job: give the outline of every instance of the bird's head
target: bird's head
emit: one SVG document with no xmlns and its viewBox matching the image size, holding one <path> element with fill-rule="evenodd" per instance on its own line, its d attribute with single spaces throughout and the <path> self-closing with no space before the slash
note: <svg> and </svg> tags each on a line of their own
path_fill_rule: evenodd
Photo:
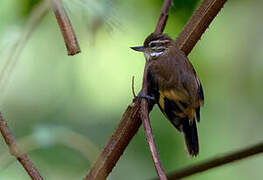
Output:
<svg viewBox="0 0 263 180">
<path fill-rule="evenodd" d="M 168 48 L 171 44 L 173 40 L 167 35 L 165 34 L 158 34 L 152 33 L 145 39 L 144 44 L 145 45 L 141 46 L 132 47 L 130 48 L 136 51 L 143 52 L 147 61 L 149 60 L 153 60 L 157 59 L 157 57 L 161 56 Z"/>
</svg>

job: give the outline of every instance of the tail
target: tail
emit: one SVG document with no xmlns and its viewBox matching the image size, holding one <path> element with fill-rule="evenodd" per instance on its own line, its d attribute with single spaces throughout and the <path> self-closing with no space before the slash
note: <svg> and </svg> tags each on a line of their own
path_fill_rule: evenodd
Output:
<svg viewBox="0 0 263 180">
<path fill-rule="evenodd" d="M 198 135 L 197 130 L 195 119 L 193 122 L 191 122 L 187 119 L 186 119 L 182 121 L 182 126 L 181 130 L 183 133 L 184 134 L 185 142 L 186 149 L 188 153 L 191 157 L 196 156 L 198 155 L 199 151 Z"/>
</svg>

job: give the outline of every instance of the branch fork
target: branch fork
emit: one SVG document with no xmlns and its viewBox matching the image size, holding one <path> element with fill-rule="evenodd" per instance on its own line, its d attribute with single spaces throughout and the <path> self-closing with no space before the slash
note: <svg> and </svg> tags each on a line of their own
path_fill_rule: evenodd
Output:
<svg viewBox="0 0 263 180">
<path fill-rule="evenodd" d="M 152 110 L 148 106 L 147 100 L 140 98 L 135 98 L 133 101 L 133 106 L 128 106 L 122 117 L 121 121 L 111 137 L 106 144 L 102 152 L 99 156 L 97 160 L 89 171 L 88 175 L 83 180 L 97 180 L 106 179 L 127 146 L 140 127 L 142 120 L 146 131 L 146 137 L 150 140 L 148 140 L 152 154 L 154 154 L 154 143 L 153 138 L 147 136 L 151 134 L 148 113 Z M 204 32 L 223 6 L 226 0 L 203 0 L 199 8 L 195 12 L 190 19 L 176 40 L 176 43 L 180 49 L 187 55 L 189 54 Z M 160 15 L 156 28 L 154 32 L 157 33 L 162 33 L 164 29 L 168 15 L 168 10 L 171 4 L 171 0 L 164 0 L 163 6 Z M 158 154 L 152 155 L 154 160 L 156 169 L 160 179 L 166 179 L 164 172 L 161 167 L 161 164 L 158 165 L 159 159 Z M 145 85 L 147 83 L 144 79 L 143 86 L 141 92 L 146 92 L 143 94 L 147 94 L 147 89 Z M 126 126 L 132 124 L 134 126 Z M 146 69 L 147 62 L 145 67 Z M 145 74 L 144 77 L 145 80 Z"/>
</svg>

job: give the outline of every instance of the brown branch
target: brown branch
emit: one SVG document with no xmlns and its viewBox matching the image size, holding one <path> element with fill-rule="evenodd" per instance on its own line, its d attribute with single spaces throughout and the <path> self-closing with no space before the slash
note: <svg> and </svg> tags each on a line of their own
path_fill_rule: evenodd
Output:
<svg viewBox="0 0 263 180">
<path fill-rule="evenodd" d="M 188 55 L 201 37 L 212 21 L 219 12 L 224 5 L 227 0 L 203 0 L 200 6 L 194 13 L 188 21 L 186 25 L 184 27 L 182 31 L 179 35 L 176 40 L 176 43 L 181 50 L 187 55 Z"/>
<path fill-rule="evenodd" d="M 121 121 L 111 137 L 106 144 L 103 150 L 93 165 L 85 179 L 86 180 L 98 180 L 105 179 L 112 170 L 118 160 L 134 135 L 135 135 L 139 128 L 141 124 L 141 119 L 139 115 L 141 100 L 140 98 L 136 98 L 132 104 L 127 108 L 122 117 Z M 199 8 L 198 11 L 202 11 L 210 12 L 209 20 L 207 16 L 200 16 L 200 14 L 206 14 L 205 12 L 195 13 L 191 18 L 192 24 L 198 24 L 198 26 L 185 25 L 189 28 L 184 28 L 183 33 L 180 34 L 176 41 L 182 51 L 183 50 L 186 54 L 190 54 L 189 53 L 200 38 L 199 34 L 194 32 L 205 32 L 198 29 L 206 30 L 203 28 L 208 26 L 219 11 L 223 6 L 225 0 L 203 0 L 200 7 L 206 7 L 205 4 L 221 4 L 217 6 L 211 6 L 207 9 L 203 8 Z M 183 39 L 189 37 L 187 41 Z M 148 111 L 151 112 L 151 106 Z M 160 29 L 165 29 L 163 28 L 157 28 Z M 165 24 L 163 22 L 163 27 Z"/>
<path fill-rule="evenodd" d="M 161 12 L 156 26 L 155 33 L 162 33 L 166 25 L 166 24 L 168 17 L 168 11 L 171 4 L 172 0 L 165 0 L 163 4 Z"/>
<path fill-rule="evenodd" d="M 149 146 L 156 170 L 160 180 L 167 180 L 166 174 L 165 173 L 162 167 L 161 163 L 157 150 L 154 140 L 152 130 L 150 123 L 149 116 L 149 107 L 147 100 L 143 98 L 141 101 L 141 113 L 140 111 L 142 122 L 144 127 L 145 133 Z M 147 81 L 148 63 L 146 62 L 144 71 L 143 82 L 141 93 L 144 94 L 148 94 L 147 85 L 148 84 Z"/>
<path fill-rule="evenodd" d="M 179 179 L 190 176 L 194 174 L 209 170 L 213 168 L 217 167 L 230 163 L 258 154 L 263 152 L 263 142 L 240 150 L 213 158 L 210 159 L 200 163 L 182 169 L 174 172 L 169 175 L 168 174 L 168 179 L 172 180 Z"/>
<path fill-rule="evenodd" d="M 61 1 L 62 0 L 50 0 L 51 6 L 55 15 L 60 28 L 61 32 L 63 36 L 64 40 L 68 53 L 68 55 L 74 55 L 80 53 L 80 48 L 77 39 L 70 21 L 66 12 Z"/>
<path fill-rule="evenodd" d="M 18 161 L 19 161 L 26 171 L 31 178 L 33 180 L 43 180 L 43 179 L 33 164 L 27 156 L 21 149 L 16 142 L 15 138 L 14 137 L 8 127 L 8 126 L 1 113 L 0 114 L 0 130 L 3 137 L 10 150 L 10 154 L 16 157 Z"/>
<path fill-rule="evenodd" d="M 127 107 L 126 111 L 125 111 L 121 120 L 121 121 L 118 126 L 115 130 L 112 136 L 108 141 L 105 146 L 103 150 L 90 170 L 88 174 L 84 179 L 85 180 L 100 180 L 105 179 L 112 170 L 115 165 L 129 143 L 138 130 L 141 124 L 139 110 L 140 112 L 140 107 L 141 99 L 139 98 L 135 98 L 133 103 Z"/>
</svg>

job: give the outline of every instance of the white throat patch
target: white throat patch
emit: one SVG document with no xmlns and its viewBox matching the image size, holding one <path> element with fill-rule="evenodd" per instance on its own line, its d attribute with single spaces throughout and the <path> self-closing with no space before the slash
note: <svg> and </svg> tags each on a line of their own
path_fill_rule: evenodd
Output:
<svg viewBox="0 0 263 180">
<path fill-rule="evenodd" d="M 151 58 L 160 56 L 160 55 L 164 53 L 164 51 L 159 51 L 161 52 L 154 52 L 148 53 L 150 52 L 145 52 L 144 55 L 147 61 Z"/>
</svg>

